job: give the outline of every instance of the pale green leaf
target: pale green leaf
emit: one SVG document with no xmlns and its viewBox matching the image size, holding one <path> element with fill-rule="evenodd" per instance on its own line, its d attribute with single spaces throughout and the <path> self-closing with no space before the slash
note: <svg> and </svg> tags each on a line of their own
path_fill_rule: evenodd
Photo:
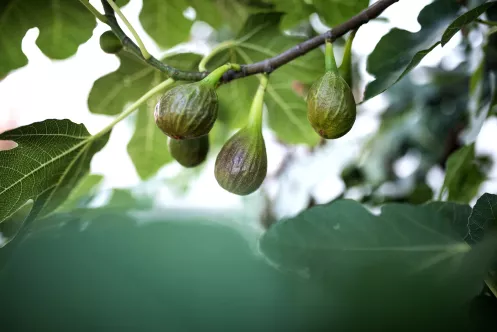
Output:
<svg viewBox="0 0 497 332">
<path fill-rule="evenodd" d="M 102 175 L 92 174 L 84 177 L 74 188 L 69 195 L 66 201 L 63 202 L 56 210 L 57 213 L 62 212 L 68 212 L 74 209 L 78 208 L 85 207 L 86 203 L 97 193 L 97 189 L 100 184 L 104 178 Z"/>
<path fill-rule="evenodd" d="M 478 166 L 475 162 L 475 148 L 473 143 L 472 145 L 465 146 L 454 152 L 447 160 L 446 174 L 440 195 L 442 196 L 446 193 L 448 193 L 448 200 L 456 202 L 467 203 L 476 195 L 481 183 L 485 180 L 485 176 Z"/>
<path fill-rule="evenodd" d="M 189 6 L 188 0 L 170 0 L 166 1 L 160 0 L 145 0 L 139 16 L 141 22 L 144 28 L 151 37 L 161 46 L 167 48 L 187 40 L 193 22 L 184 17 L 183 13 Z"/>
<path fill-rule="evenodd" d="M 38 27 L 40 32 L 36 43 L 44 54 L 53 59 L 64 59 L 75 54 L 80 44 L 86 42 L 91 36 L 96 23 L 94 16 L 78 1 L 46 0 L 2 0 L 0 4 L 0 43 L 2 51 L 0 55 L 0 77 L 4 76 L 14 69 L 19 68 L 27 64 L 27 59 L 21 49 L 21 42 L 28 29 Z"/>
<path fill-rule="evenodd" d="M 17 148 L 0 152 L 0 167 L 2 171 L 0 179 L 0 222 L 10 217 L 30 199 L 35 201 L 30 218 L 38 216 L 43 217 L 59 206 L 67 197 L 78 181 L 86 175 L 89 169 L 90 162 L 94 154 L 101 150 L 108 140 L 109 133 L 99 137 L 91 136 L 83 124 L 75 124 L 68 120 L 47 120 L 18 128 L 0 134 L 0 140 L 10 140 L 17 143 Z"/>
<path fill-rule="evenodd" d="M 318 14 L 322 17 L 327 25 L 332 27 L 342 23 L 359 13 L 364 9 L 368 7 L 369 0 L 312 0 Z"/>
<path fill-rule="evenodd" d="M 125 52 L 120 54 L 119 58 L 121 62 L 119 68 L 115 71 L 104 76 L 96 80 L 90 92 L 88 103 L 90 111 L 97 114 L 115 115 L 121 113 L 127 104 L 135 101 L 155 85 L 168 78 L 166 74 L 162 73 L 130 54 Z M 170 55 L 162 60 L 174 67 L 186 70 L 191 70 L 196 67 L 201 58 L 199 55 L 190 53 L 182 53 L 178 54 Z"/>
<path fill-rule="evenodd" d="M 285 142 L 292 143 L 304 143 L 312 145 L 319 141 L 319 137 L 314 131 L 307 120 L 307 107 L 304 97 L 296 86 L 311 83 L 323 74 L 324 58 L 322 51 L 316 50 L 278 69 L 271 74 L 265 100 L 268 107 L 268 124 L 275 132 L 278 138 Z M 247 64 L 263 60 L 278 54 L 302 41 L 301 38 L 286 36 L 279 31 L 280 13 L 253 15 L 248 19 L 232 47 L 214 57 L 209 64 L 212 69 L 227 62 Z M 258 79 L 250 77 L 235 84 L 230 83 L 218 90 L 221 104 L 220 118 L 224 119 L 234 127 L 238 127 L 244 124 L 256 89 L 258 85 Z"/>
</svg>

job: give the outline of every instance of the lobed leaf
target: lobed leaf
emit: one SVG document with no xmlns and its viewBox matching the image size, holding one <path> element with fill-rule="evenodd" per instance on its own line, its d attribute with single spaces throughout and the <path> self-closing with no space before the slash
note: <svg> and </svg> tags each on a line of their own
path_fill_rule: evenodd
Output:
<svg viewBox="0 0 497 332">
<path fill-rule="evenodd" d="M 2 52 L 0 52 L 0 77 L 7 75 L 11 70 L 19 68 L 27 64 L 27 58 L 23 53 L 21 47 L 22 40 L 28 30 L 35 27 L 39 28 L 39 36 L 35 42 L 44 54 L 53 59 L 65 59 L 75 54 L 79 46 L 90 38 L 96 25 L 96 21 L 93 15 L 78 1 L 24 0 L 3 0 L 0 4 L 0 45 L 2 45 Z"/>
<path fill-rule="evenodd" d="M 104 147 L 109 137 L 110 132 L 100 137 L 91 136 L 84 125 L 74 123 L 68 120 L 47 120 L 18 128 L 0 134 L 0 140 L 11 140 L 17 143 L 17 148 L 0 152 L 0 167 L 2 174 L 0 181 L 0 223 L 11 217 L 17 211 L 29 200 L 34 200 L 34 205 L 29 218 L 43 217 L 54 210 L 65 200 L 75 185 L 88 173 L 90 162 L 93 156 Z"/>
</svg>

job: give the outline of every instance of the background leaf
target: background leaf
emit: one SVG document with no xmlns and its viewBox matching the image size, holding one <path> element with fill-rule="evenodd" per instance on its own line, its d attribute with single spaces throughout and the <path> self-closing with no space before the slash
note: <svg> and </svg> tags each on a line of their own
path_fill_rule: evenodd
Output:
<svg viewBox="0 0 497 332">
<path fill-rule="evenodd" d="M 294 218 L 277 223 L 266 232 L 260 242 L 261 251 L 281 269 L 295 271 L 309 279 L 319 281 L 327 287 L 328 294 L 336 301 L 359 312 L 367 312 L 380 320 L 386 311 L 394 319 L 402 319 L 411 310 L 432 317 L 434 309 L 438 314 L 447 314 L 446 309 L 463 305 L 480 292 L 482 283 L 496 250 L 495 238 L 481 246 L 471 249 L 453 230 L 450 220 L 430 206 L 413 206 L 405 204 L 387 204 L 382 209 L 381 215 L 375 217 L 355 201 L 339 200 L 327 205 L 313 208 Z M 366 295 L 369 301 L 363 301 Z M 404 300 L 409 297 L 409 304 Z"/>
<path fill-rule="evenodd" d="M 307 119 L 307 106 L 303 96 L 299 94 L 294 85 L 311 83 L 323 74 L 324 58 L 322 51 L 316 50 L 276 70 L 271 76 L 265 99 L 268 109 L 268 124 L 275 132 L 278 138 L 287 143 L 304 143 L 312 145 L 319 141 L 319 137 L 312 128 Z M 277 13 L 251 15 L 240 32 L 233 47 L 217 55 L 210 63 L 210 68 L 215 68 L 226 62 L 242 63 L 251 63 L 262 60 L 275 55 L 289 48 L 302 41 L 301 38 L 287 36 L 282 34 L 279 29 L 281 14 Z M 219 117 L 234 127 L 238 127 L 245 123 L 247 114 L 256 89 L 258 85 L 258 79 L 252 78 L 242 79 L 240 83 L 234 82 L 220 88 L 219 92 L 221 107 Z"/>
<path fill-rule="evenodd" d="M 450 40 L 461 28 L 477 19 L 481 15 L 491 7 L 497 3 L 495 2 L 488 2 L 472 9 L 460 16 L 449 25 L 445 31 L 441 39 L 441 45 L 443 46 L 449 42 Z"/>
<path fill-rule="evenodd" d="M 317 10 L 317 12 L 324 20 L 327 25 L 331 27 L 342 23 L 359 13 L 369 5 L 369 0 L 314 0 L 313 3 Z"/>
<path fill-rule="evenodd" d="M 96 25 L 96 21 L 92 14 L 78 1 L 29 0 L 25 1 L 13 0 L 3 0 L 0 6 L 0 45 L 2 45 L 2 52 L 0 52 L 0 77 L 4 76 L 14 69 L 19 68 L 27 64 L 27 59 L 21 49 L 21 41 L 29 28 L 38 27 L 40 31 L 36 44 L 44 54 L 53 59 L 65 59 L 75 54 L 79 46 L 90 38 Z"/>
<path fill-rule="evenodd" d="M 187 40 L 189 35 L 190 29 L 193 22 L 185 17 L 183 13 L 189 6 L 187 0 L 170 0 L 166 1 L 158 0 L 145 0 L 139 16 L 141 23 L 150 36 L 162 47 L 167 48 Z"/>
<path fill-rule="evenodd" d="M 467 203 L 475 196 L 480 186 L 485 179 L 485 176 L 475 161 L 475 148 L 473 143 L 460 149 L 453 153 L 449 158 L 447 162 L 446 175 L 441 191 L 441 195 L 448 191 L 448 200 L 456 202 Z"/>
<path fill-rule="evenodd" d="M 86 207 L 86 205 L 96 193 L 99 185 L 103 181 L 104 177 L 101 175 L 94 174 L 90 174 L 81 179 L 79 182 L 70 193 L 68 198 L 56 209 L 56 212 L 69 212 L 78 208 Z"/>
<path fill-rule="evenodd" d="M 468 229 L 467 240 L 471 243 L 475 243 L 479 242 L 483 239 L 485 234 L 488 234 L 497 227 L 497 195 L 486 193 L 478 199 L 468 220 Z"/>
<path fill-rule="evenodd" d="M 419 15 L 418 21 L 421 26 L 421 30 L 415 33 L 413 33 L 395 28 L 381 38 L 375 49 L 370 55 L 367 62 L 367 71 L 371 74 L 375 76 L 375 80 L 367 85 L 364 98 L 366 100 L 371 98 L 383 92 L 398 81 L 419 64 L 426 54 L 427 54 L 439 44 L 440 39 L 448 24 L 455 18 L 460 7 L 456 1 L 448 0 L 435 0 L 433 3 L 425 7 Z"/>
<path fill-rule="evenodd" d="M 11 140 L 17 143 L 18 147 L 5 151 L 0 151 L 0 167 L 2 171 L 0 186 L 0 223 L 8 218 L 31 198 L 35 201 L 30 217 L 43 216 L 51 212 L 65 200 L 73 188 L 88 172 L 90 162 L 94 154 L 101 150 L 108 140 L 109 133 L 99 137 L 94 137 L 89 134 L 84 125 L 72 123 L 68 120 L 47 120 L 18 128 L 0 134 L 0 140 Z"/>
</svg>

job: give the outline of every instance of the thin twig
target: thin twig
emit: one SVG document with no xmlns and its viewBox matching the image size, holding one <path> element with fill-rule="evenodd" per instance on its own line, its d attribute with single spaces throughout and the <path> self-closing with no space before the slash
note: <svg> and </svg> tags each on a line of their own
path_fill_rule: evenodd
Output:
<svg viewBox="0 0 497 332">
<path fill-rule="evenodd" d="M 113 0 L 107 0 L 108 4 L 111 6 L 115 13 L 119 14 L 118 15 L 124 23 L 135 39 L 138 45 L 142 55 L 144 59 L 148 59 L 152 56 L 150 54 L 146 49 L 146 48 L 143 42 L 136 31 L 121 11 L 119 7 L 117 6 Z"/>
<path fill-rule="evenodd" d="M 221 82 L 225 83 L 235 79 L 262 73 L 269 73 L 324 44 L 326 39 L 333 41 L 352 30 L 356 29 L 372 20 L 376 18 L 386 9 L 400 0 L 378 0 L 377 2 L 350 19 L 327 32 L 309 39 L 278 55 L 258 62 L 241 66 L 241 71 L 237 72 L 232 70 L 228 71 L 223 77 Z M 176 80 L 185 81 L 198 81 L 204 78 L 208 73 L 207 71 L 201 72 L 191 72 L 178 69 L 161 62 L 152 56 L 148 59 L 144 58 L 138 46 L 126 35 L 117 22 L 113 8 L 108 4 L 107 0 L 101 0 L 103 5 L 108 24 L 121 41 L 125 49 L 143 60 L 152 66 L 165 73 L 170 77 Z"/>
</svg>

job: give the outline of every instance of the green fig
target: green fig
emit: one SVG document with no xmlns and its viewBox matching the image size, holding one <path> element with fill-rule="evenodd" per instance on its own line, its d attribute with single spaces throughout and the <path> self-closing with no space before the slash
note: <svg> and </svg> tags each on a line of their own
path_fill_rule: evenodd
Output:
<svg viewBox="0 0 497 332">
<path fill-rule="evenodd" d="M 224 73 L 230 69 L 235 68 L 236 65 L 229 64 L 220 67 L 214 71 L 202 80 L 198 82 L 181 85 L 168 90 L 159 100 L 156 106 L 154 114 L 156 124 L 166 135 L 176 140 L 197 138 L 208 134 L 212 128 L 217 118 L 218 108 L 218 98 L 215 90 L 218 83 Z"/>
<path fill-rule="evenodd" d="M 209 149 L 209 139 L 208 135 L 206 135 L 201 137 L 192 139 L 184 140 L 177 140 L 170 138 L 169 141 L 169 150 L 172 156 L 178 163 L 187 168 L 195 167 L 199 165 L 204 162 L 207 156 Z"/>
<path fill-rule="evenodd" d="M 267 157 L 265 144 L 262 132 L 262 114 L 264 93 L 267 86 L 267 76 L 263 76 L 261 83 L 255 97 L 251 107 L 248 124 L 229 139 L 222 148 L 217 157 L 215 165 L 215 176 L 217 181 L 221 187 L 230 192 L 239 195 L 247 195 L 253 192 L 259 188 L 265 179 L 267 172 Z"/>
<path fill-rule="evenodd" d="M 327 49 L 326 64 L 327 72 L 310 87 L 307 98 L 308 110 L 308 119 L 315 131 L 322 137 L 326 139 L 335 139 L 343 136 L 351 130 L 356 118 L 356 103 L 350 87 L 344 79 L 339 74 L 333 54 L 331 43 L 327 42 Z"/>
<path fill-rule="evenodd" d="M 113 32 L 109 30 L 110 31 L 105 31 L 100 37 L 100 46 L 103 51 L 110 54 L 114 54 L 119 52 L 123 47 L 122 43 L 121 42 L 118 38 Z"/>
</svg>

